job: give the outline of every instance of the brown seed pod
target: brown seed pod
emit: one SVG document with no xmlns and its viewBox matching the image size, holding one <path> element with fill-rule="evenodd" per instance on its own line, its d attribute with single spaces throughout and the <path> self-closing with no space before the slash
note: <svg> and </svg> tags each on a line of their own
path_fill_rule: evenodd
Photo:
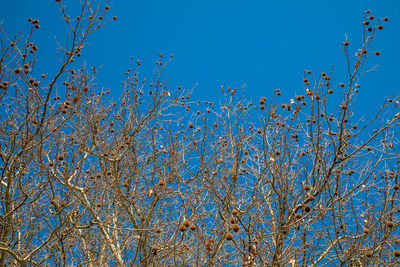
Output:
<svg viewBox="0 0 400 267">
<path fill-rule="evenodd" d="M 305 213 L 306 211 L 307 213 L 311 211 L 311 208 L 309 206 L 305 206 L 304 209 Z"/>
<path fill-rule="evenodd" d="M 236 209 L 233 209 L 231 212 L 232 215 L 237 216 L 239 213 L 240 212 Z"/>
<path fill-rule="evenodd" d="M 166 183 L 164 179 L 162 179 L 158 182 L 158 186 L 162 187 L 166 185 Z"/>
<path fill-rule="evenodd" d="M 233 231 L 236 233 L 240 230 L 240 226 L 237 224 L 233 224 L 232 227 Z"/>
<path fill-rule="evenodd" d="M 393 184 L 393 190 L 399 190 L 400 189 L 400 185 L 399 184 L 395 184 L 394 186 Z"/>
<path fill-rule="evenodd" d="M 390 228 L 394 227 L 394 223 L 391 221 L 387 221 L 386 224 L 387 227 Z"/>
<path fill-rule="evenodd" d="M 225 237 L 227 239 L 225 240 L 231 241 L 233 239 L 233 235 L 231 233 L 227 233 Z"/>
<path fill-rule="evenodd" d="M 190 226 L 190 222 L 188 220 L 184 220 L 182 223 L 182 225 L 186 226 L 184 227 L 189 227 Z"/>
<path fill-rule="evenodd" d="M 367 251 L 366 253 L 365 251 L 365 256 L 369 258 L 373 257 L 373 252 L 371 251 Z"/>
<path fill-rule="evenodd" d="M 303 187 L 305 191 L 309 191 L 311 189 L 310 185 L 306 184 L 307 185 L 303 185 L 305 186 Z"/>
<path fill-rule="evenodd" d="M 59 154 L 57 157 L 59 161 L 65 160 L 63 159 L 65 158 L 63 154 Z"/>
<path fill-rule="evenodd" d="M 158 248 L 155 246 L 153 246 L 152 249 L 152 253 L 155 257 L 158 253 Z"/>
<path fill-rule="evenodd" d="M 229 221 L 231 224 L 235 224 L 237 220 L 235 219 L 237 218 L 231 217 L 230 216 Z"/>
<path fill-rule="evenodd" d="M 393 255 L 396 257 L 400 257 L 400 251 L 398 250 L 394 250 Z"/>
<path fill-rule="evenodd" d="M 187 228 L 184 224 L 180 224 L 179 227 L 179 231 L 184 232 L 185 232 Z"/>
<path fill-rule="evenodd" d="M 385 17 L 384 20 L 385 21 L 387 22 L 389 19 L 388 17 Z"/>
<path fill-rule="evenodd" d="M 112 172 L 111 170 L 107 170 L 106 174 L 109 176 L 113 173 Z"/>
<path fill-rule="evenodd" d="M 195 231 L 197 227 L 195 226 L 197 225 L 194 224 L 190 225 L 190 229 L 191 231 Z"/>
<path fill-rule="evenodd" d="M 155 230 L 156 231 L 154 232 L 158 234 L 162 232 L 162 229 L 159 227 L 158 226 Z"/>
<path fill-rule="evenodd" d="M 367 228 L 364 228 L 363 231 L 364 234 L 367 234 L 371 231 Z"/>
<path fill-rule="evenodd" d="M 344 41 L 343 44 L 344 46 L 348 46 L 349 44 L 349 42 L 348 41 Z"/>
</svg>

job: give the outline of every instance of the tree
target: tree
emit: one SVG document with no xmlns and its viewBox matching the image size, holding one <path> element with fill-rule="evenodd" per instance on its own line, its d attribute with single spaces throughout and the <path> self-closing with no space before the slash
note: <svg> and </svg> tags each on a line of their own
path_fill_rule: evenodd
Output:
<svg viewBox="0 0 400 267">
<path fill-rule="evenodd" d="M 276 89 L 274 99 L 262 98 L 254 105 L 234 88 L 221 87 L 221 105 L 189 99 L 191 91 L 181 87 L 171 88 L 163 72 L 173 57 L 167 58 L 160 54 L 155 66 L 155 77 L 147 80 L 140 75 L 140 61 L 133 60 L 124 80 L 122 97 L 114 101 L 107 91 L 96 92 L 95 69 L 79 63 L 87 36 L 107 23 L 109 6 L 102 7 L 83 0 L 81 14 L 72 20 L 66 13 L 64 4 L 59 3 L 60 10 L 69 28 L 67 45 L 59 48 L 66 54 L 54 76 L 36 73 L 36 52 L 40 46 L 33 41 L 34 32 L 41 27 L 37 19 L 29 19 L 33 29 L 26 35 L 17 34 L 11 39 L 3 32 L 1 43 L 0 76 L 1 125 L 0 130 L 1 209 L 0 265 L 36 266 L 45 264 L 102 266 L 216 265 L 270 266 L 377 265 L 393 266 L 399 263 L 399 137 L 400 115 L 397 98 L 387 99 L 375 116 L 360 120 L 354 107 L 362 76 L 369 71 L 367 59 L 375 54 L 368 49 L 386 18 L 374 20 L 369 11 L 364 12 L 363 33 L 364 41 L 354 57 L 347 40 L 342 44 L 347 61 L 348 77 L 335 81 L 332 73 L 305 71 L 303 83 L 304 95 L 297 95 L 289 101 L 280 101 L 281 89 Z"/>
</svg>

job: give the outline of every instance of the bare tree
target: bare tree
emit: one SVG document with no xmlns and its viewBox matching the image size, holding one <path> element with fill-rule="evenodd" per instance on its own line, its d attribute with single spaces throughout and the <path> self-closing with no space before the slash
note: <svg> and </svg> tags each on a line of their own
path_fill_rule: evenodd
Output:
<svg viewBox="0 0 400 267">
<path fill-rule="evenodd" d="M 377 56 L 380 52 L 371 52 L 371 43 L 387 18 L 375 19 L 368 10 L 364 13 L 363 42 L 354 57 L 347 40 L 342 43 L 349 75 L 341 80 L 333 79 L 333 70 L 316 74 L 309 70 L 304 71 L 304 95 L 296 95 L 288 101 L 280 101 L 281 90 L 276 88 L 274 99 L 261 98 L 257 104 L 245 98 L 242 89 L 221 87 L 221 102 L 218 106 L 209 101 L 190 100 L 191 89 L 172 87 L 164 72 L 172 57 L 159 56 L 152 79 L 146 79 L 140 75 L 140 61 L 132 60 L 124 81 L 121 97 L 114 100 L 107 90 L 98 90 L 95 83 L 96 69 L 79 64 L 87 36 L 115 17 L 108 18 L 109 5 L 102 6 L 83 0 L 80 14 L 74 18 L 68 17 L 65 5 L 58 3 L 68 31 L 59 69 L 52 75 L 36 73 L 36 54 L 40 46 L 34 42 L 34 32 L 40 28 L 38 19 L 29 19 L 33 29 L 26 36 L 19 34 L 11 39 L 3 32 L 1 43 L 0 78 L 1 123 L 0 127 L 1 217 L 0 265 L 23 266 L 49 265 L 128 266 L 206 265 L 279 266 L 377 265 L 394 266 L 400 263 L 399 232 L 399 137 L 400 115 L 397 98 L 385 100 L 375 116 L 361 119 L 354 107 L 362 77 L 372 69 L 367 63 L 369 56 Z"/>
</svg>

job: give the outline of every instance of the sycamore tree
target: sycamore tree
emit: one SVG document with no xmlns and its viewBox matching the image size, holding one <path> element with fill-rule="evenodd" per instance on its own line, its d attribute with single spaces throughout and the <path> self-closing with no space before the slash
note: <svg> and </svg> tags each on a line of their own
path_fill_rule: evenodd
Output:
<svg viewBox="0 0 400 267">
<path fill-rule="evenodd" d="M 56 1 L 68 29 L 58 67 L 46 71 L 37 56 L 41 44 L 35 41 L 35 32 L 41 30 L 38 19 L 28 18 L 32 30 L 11 36 L 2 30 L 0 54 L 0 193 L 0 266 L 38 266 L 45 265 L 66 266 L 173 266 L 234 265 L 241 266 L 363 266 L 370 265 L 394 266 L 400 263 L 399 226 L 400 111 L 397 98 L 387 99 L 375 114 L 361 118 L 354 106 L 363 76 L 371 70 L 367 59 L 380 53 L 373 51 L 373 40 L 389 18 L 376 18 L 367 11 L 363 15 L 362 31 L 363 41 L 357 50 L 350 49 L 349 41 L 345 40 L 342 47 L 346 60 L 347 76 L 333 79 L 333 70 L 324 72 L 304 70 L 303 94 L 282 100 L 280 89 L 275 89 L 275 97 L 268 99 L 263 97 L 254 103 L 243 95 L 244 88 L 220 87 L 220 101 L 217 105 L 205 99 L 194 100 L 189 97 L 193 89 L 171 86 L 170 79 L 164 72 L 172 57 L 159 54 L 153 77 L 145 79 L 140 72 L 140 61 L 132 59 L 120 88 L 112 89 L 122 94 L 116 98 L 96 84 L 96 68 L 83 61 L 87 37 L 110 21 L 118 19 L 109 14 L 110 6 L 82 0 L 79 14 L 69 14 L 63 2 Z"/>
</svg>

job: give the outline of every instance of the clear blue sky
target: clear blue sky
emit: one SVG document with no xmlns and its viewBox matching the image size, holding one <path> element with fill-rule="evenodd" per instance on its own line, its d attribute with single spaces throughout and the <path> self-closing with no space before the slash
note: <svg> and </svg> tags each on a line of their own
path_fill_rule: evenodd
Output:
<svg viewBox="0 0 400 267">
<path fill-rule="evenodd" d="M 343 72 L 345 65 L 345 58 L 341 49 L 341 44 L 347 33 L 351 50 L 360 45 L 362 12 L 368 8 L 377 17 L 389 16 L 390 20 L 385 26 L 384 31 L 379 31 L 373 49 L 381 51 L 381 56 L 371 59 L 370 66 L 380 64 L 378 70 L 363 77 L 358 104 L 361 112 L 366 112 L 371 105 L 377 106 L 388 96 L 393 97 L 399 95 L 400 59 L 400 0 L 385 0 L 285 1 L 274 1 L 204 0 L 200 1 L 178 0 L 167 1 L 163 0 L 116 0 L 111 3 L 112 8 L 109 14 L 118 16 L 118 20 L 106 26 L 89 39 L 89 45 L 83 52 L 83 56 L 89 65 L 104 65 L 100 68 L 98 79 L 100 85 L 111 88 L 116 96 L 121 91 L 120 82 L 128 66 L 130 57 L 139 58 L 143 64 L 143 75 L 150 76 L 158 53 L 168 54 L 173 53 L 176 57 L 167 70 L 173 85 L 182 85 L 188 88 L 198 83 L 195 93 L 195 97 L 218 99 L 220 85 L 239 87 L 245 83 L 248 98 L 257 99 L 261 96 L 271 96 L 274 88 L 282 88 L 285 99 L 302 91 L 303 69 L 310 69 L 315 72 L 330 71 L 332 63 L 337 70 L 333 83 L 346 82 Z M 55 36 L 62 36 L 63 24 L 55 1 L 1 0 L 0 18 L 3 22 L 3 27 L 9 35 L 28 28 L 27 17 L 40 18 L 41 29 L 35 36 L 38 41 L 43 67 L 51 66 L 55 63 L 56 47 Z M 79 0 L 63 1 L 70 7 L 78 6 Z M 71 17 L 77 15 L 72 10 Z"/>
</svg>

